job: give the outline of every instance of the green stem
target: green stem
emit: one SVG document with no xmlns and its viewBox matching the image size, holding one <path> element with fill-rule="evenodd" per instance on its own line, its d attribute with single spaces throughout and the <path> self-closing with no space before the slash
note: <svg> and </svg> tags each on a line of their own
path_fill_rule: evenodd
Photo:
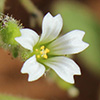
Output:
<svg viewBox="0 0 100 100">
<path fill-rule="evenodd" d="M 26 11 L 32 15 L 30 23 L 31 25 L 31 21 L 34 25 L 35 19 L 36 21 L 40 27 L 42 22 L 43 16 L 43 15 L 41 11 L 37 8 L 31 0 L 19 0 L 20 2 L 26 10 Z M 33 20 L 34 22 L 32 22 Z"/>
<path fill-rule="evenodd" d="M 2 12 L 4 12 L 5 1 L 7 0 L 0 0 L 0 12 L 4 13 Z"/>
</svg>

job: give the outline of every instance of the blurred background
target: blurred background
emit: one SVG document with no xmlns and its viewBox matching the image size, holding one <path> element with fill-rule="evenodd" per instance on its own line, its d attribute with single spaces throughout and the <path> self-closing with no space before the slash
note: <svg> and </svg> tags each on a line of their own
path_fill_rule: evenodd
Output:
<svg viewBox="0 0 100 100">
<path fill-rule="evenodd" d="M 75 76 L 75 84 L 73 85 L 66 83 L 57 77 L 57 75 L 53 72 L 48 73 L 46 77 L 44 76 L 38 80 L 34 82 L 29 83 L 28 81 L 27 83 L 27 75 L 24 75 L 20 73 L 21 65 L 22 67 L 23 62 L 21 62 L 19 58 L 16 59 L 12 57 L 12 56 L 9 51 L 3 50 L 5 49 L 0 48 L 0 100 L 28 100 L 32 99 L 32 100 L 36 99 L 47 100 L 100 100 L 100 0 L 0 0 L 0 12 L 7 14 L 10 16 L 12 15 L 15 19 L 20 20 L 24 27 L 30 28 L 35 30 L 36 32 L 41 33 L 41 29 L 42 19 L 44 15 L 48 12 L 49 12 L 54 16 L 58 14 L 58 13 L 62 15 L 64 25 L 61 34 L 64 34 L 70 31 L 75 29 L 79 29 L 85 31 L 86 33 L 84 39 L 84 41 L 90 44 L 90 46 L 83 52 L 79 54 L 73 56 L 73 58 L 80 67 L 81 69 L 82 75 L 80 76 Z M 22 97 L 20 98 L 21 99 L 12 97 L 13 96 L 18 97 Z M 31 99 L 26 99 L 26 98 L 30 98 Z"/>
</svg>

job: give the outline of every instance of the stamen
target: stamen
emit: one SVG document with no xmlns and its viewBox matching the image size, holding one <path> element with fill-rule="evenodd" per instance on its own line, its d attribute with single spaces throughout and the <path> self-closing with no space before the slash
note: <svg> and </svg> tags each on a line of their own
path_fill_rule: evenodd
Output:
<svg viewBox="0 0 100 100">
<path fill-rule="evenodd" d="M 35 49 L 35 51 L 38 51 L 38 49 Z"/>
<path fill-rule="evenodd" d="M 43 55 L 43 58 L 47 59 L 49 57 L 46 55 L 47 54 Z"/>
<path fill-rule="evenodd" d="M 47 47 L 45 51 L 47 53 L 49 53 L 50 51 Z"/>
<path fill-rule="evenodd" d="M 44 45 L 39 48 L 41 49 L 35 49 L 35 50 L 37 53 L 37 58 L 42 58 L 47 59 L 48 58 L 48 54 L 46 54 L 50 52 L 50 51 L 47 47 L 46 49 Z"/>
<path fill-rule="evenodd" d="M 41 51 L 40 50 L 40 54 L 43 54 L 45 52 Z"/>
<path fill-rule="evenodd" d="M 40 58 L 40 55 L 37 55 L 37 58 Z"/>
<path fill-rule="evenodd" d="M 42 51 L 45 47 L 46 46 L 41 46 L 40 48 Z"/>
</svg>

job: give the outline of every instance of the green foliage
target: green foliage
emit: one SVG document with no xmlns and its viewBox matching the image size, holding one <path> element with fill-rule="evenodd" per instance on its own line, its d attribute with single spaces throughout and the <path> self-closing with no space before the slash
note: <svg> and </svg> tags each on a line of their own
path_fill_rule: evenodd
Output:
<svg viewBox="0 0 100 100">
<path fill-rule="evenodd" d="M 79 3 L 69 2 L 63 1 L 65 2 L 58 2 L 54 4 L 53 5 L 52 10 L 55 14 L 60 13 L 62 15 L 63 19 L 64 26 L 63 28 L 63 32 L 70 31 L 75 29 L 79 29 L 85 31 L 86 33 L 84 38 L 84 42 L 85 41 L 91 45 L 83 52 L 79 54 L 79 57 L 82 58 L 83 63 L 85 62 L 87 69 L 88 69 L 94 73 L 96 75 L 100 76 L 100 51 L 99 53 L 100 49 L 100 38 L 99 40 L 100 34 L 100 25 L 97 20 L 96 18 L 90 10 L 89 12 L 89 8 L 88 8 L 83 5 Z"/>
</svg>

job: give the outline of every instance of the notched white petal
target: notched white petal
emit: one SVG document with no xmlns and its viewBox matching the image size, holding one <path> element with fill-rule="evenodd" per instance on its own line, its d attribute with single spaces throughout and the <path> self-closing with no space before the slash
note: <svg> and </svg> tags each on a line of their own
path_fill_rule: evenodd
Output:
<svg viewBox="0 0 100 100">
<path fill-rule="evenodd" d="M 73 84 L 74 83 L 74 79 L 73 76 L 76 75 L 81 75 L 80 69 L 76 63 L 72 60 L 66 57 L 60 56 L 62 57 L 56 57 L 48 58 L 46 62 L 43 63 L 48 66 L 54 70 L 59 76 L 61 78 L 65 81 Z"/>
<path fill-rule="evenodd" d="M 60 14 L 59 14 L 54 17 L 49 13 L 48 13 L 44 16 L 42 24 L 42 32 L 40 40 L 40 43 L 47 43 L 55 39 L 59 34 L 62 28 L 63 24 L 62 18 Z"/>
<path fill-rule="evenodd" d="M 38 42 L 39 38 L 38 34 L 34 31 L 30 29 L 26 28 L 25 29 L 21 29 L 20 32 L 21 32 L 21 36 L 20 37 L 16 37 L 15 40 L 22 46 L 27 49 L 32 51 L 33 50 L 33 46 Z"/>
<path fill-rule="evenodd" d="M 85 34 L 85 32 L 80 30 L 74 30 L 70 32 L 57 39 L 51 43 L 48 47 L 49 48 L 51 48 L 51 52 L 50 53 L 54 55 L 58 55 L 71 54 L 75 54 L 80 52 L 87 48 L 89 45 L 89 44 L 83 41 L 82 40 Z"/>
<path fill-rule="evenodd" d="M 29 81 L 34 81 L 38 79 L 43 75 L 45 71 L 45 67 L 41 64 L 36 61 L 36 59 L 35 55 L 31 57 L 26 61 L 25 62 L 23 65 L 22 69 L 21 70 L 22 73 L 27 73 L 29 75 L 28 80 Z"/>
</svg>

